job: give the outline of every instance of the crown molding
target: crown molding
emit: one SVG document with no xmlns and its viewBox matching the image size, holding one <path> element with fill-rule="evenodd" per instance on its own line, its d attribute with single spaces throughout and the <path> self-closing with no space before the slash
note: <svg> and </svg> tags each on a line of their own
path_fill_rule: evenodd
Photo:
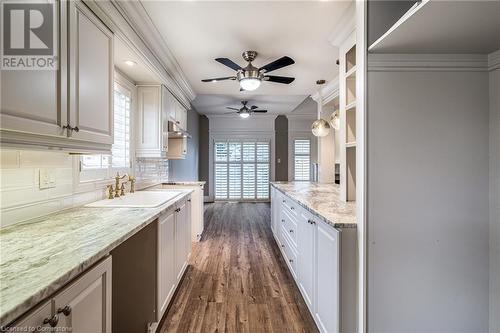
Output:
<svg viewBox="0 0 500 333">
<path fill-rule="evenodd" d="M 325 86 L 322 89 L 311 95 L 311 97 L 315 102 L 319 103 L 321 99 L 322 106 L 323 105 L 324 105 L 331 101 L 338 96 L 339 96 L 339 81 L 338 77 L 337 77 L 332 80 Z"/>
<path fill-rule="evenodd" d="M 491 66 L 489 63 L 489 56 L 478 54 L 368 54 L 368 71 L 458 71 L 467 71 L 476 72 L 489 71 Z M 490 54 L 491 63 L 496 62 L 498 67 L 500 55 L 495 53 Z"/>
<path fill-rule="evenodd" d="M 356 22 L 355 3 L 354 0 L 344 12 L 341 17 L 341 19 L 335 27 L 330 36 L 328 40 L 333 46 L 338 47 L 355 31 L 356 27 Z"/>
<path fill-rule="evenodd" d="M 182 104 L 189 109 L 191 108 L 191 102 L 196 96 L 178 63 L 157 29 L 153 24 L 149 16 L 140 2 L 141 1 L 121 1 L 111 0 L 107 1 L 87 0 L 84 2 L 104 21 L 117 37 L 121 39 L 129 48 L 133 50 L 142 61 L 146 67 L 158 76 L 161 81 L 178 100 Z"/>
</svg>

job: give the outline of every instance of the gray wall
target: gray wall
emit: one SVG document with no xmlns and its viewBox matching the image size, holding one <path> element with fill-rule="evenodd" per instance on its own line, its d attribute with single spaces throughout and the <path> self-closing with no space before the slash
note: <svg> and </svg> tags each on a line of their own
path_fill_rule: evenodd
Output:
<svg viewBox="0 0 500 333">
<path fill-rule="evenodd" d="M 207 196 L 209 195 L 209 146 L 210 142 L 209 131 L 209 120 L 205 115 L 200 115 L 199 122 L 199 180 L 206 182 L 204 189 L 204 195 Z"/>
<path fill-rule="evenodd" d="M 169 180 L 182 181 L 193 181 L 198 180 L 199 156 L 199 115 L 193 107 L 188 113 L 187 125 L 191 138 L 188 138 L 187 155 L 184 160 L 169 160 Z"/>
<path fill-rule="evenodd" d="M 399 18 L 417 1 L 397 0 L 398 1 L 390 0 L 389 1 L 383 0 L 369 0 L 367 5 L 368 17 L 368 45 L 370 45 L 383 35 L 393 24 L 399 20 Z"/>
<path fill-rule="evenodd" d="M 275 120 L 275 157 L 276 155 L 275 164 L 275 181 L 288 181 L 288 145 L 289 147 L 288 138 L 288 120 L 286 116 L 280 114 Z"/>
<path fill-rule="evenodd" d="M 500 68 L 489 73 L 490 113 L 490 176 L 489 180 L 490 188 L 490 333 L 496 333 L 500 332 Z"/>
<path fill-rule="evenodd" d="M 368 71 L 367 110 L 368 153 L 367 160 L 367 228 L 368 246 L 367 253 L 368 331 L 375 332 L 488 332 L 489 255 L 488 172 L 488 72 L 414 72 L 374 72 Z"/>
</svg>

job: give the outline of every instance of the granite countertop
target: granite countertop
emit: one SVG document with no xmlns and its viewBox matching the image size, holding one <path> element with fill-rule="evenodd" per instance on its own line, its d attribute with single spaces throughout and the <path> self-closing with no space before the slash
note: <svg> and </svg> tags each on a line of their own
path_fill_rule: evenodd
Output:
<svg viewBox="0 0 500 333">
<path fill-rule="evenodd" d="M 159 207 L 151 208 L 96 208 L 82 207 L 64 211 L 26 222 L 13 225 L 0 229 L 0 326 L 6 325 L 55 292 L 67 283 L 98 261 L 108 255 L 110 251 L 153 221 L 164 211 L 190 194 L 193 190 L 182 190 L 182 194 Z"/>
<path fill-rule="evenodd" d="M 197 185 L 201 186 L 206 184 L 206 182 L 204 181 L 165 181 L 167 182 L 162 182 L 162 185 L 184 185 L 193 186 Z"/>
<path fill-rule="evenodd" d="M 352 202 L 345 202 L 340 199 L 340 188 L 339 184 L 329 183 L 299 182 L 272 182 L 271 185 L 300 204 L 303 207 L 329 224 L 336 228 L 356 228 L 356 204 Z"/>
</svg>

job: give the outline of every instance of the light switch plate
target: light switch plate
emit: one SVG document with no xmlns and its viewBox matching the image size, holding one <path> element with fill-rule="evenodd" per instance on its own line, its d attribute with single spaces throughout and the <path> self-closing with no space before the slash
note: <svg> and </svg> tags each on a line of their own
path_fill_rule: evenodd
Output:
<svg viewBox="0 0 500 333">
<path fill-rule="evenodd" d="M 39 171 L 39 188 L 41 189 L 45 189 L 52 188 L 56 187 L 56 174 L 55 169 L 51 168 L 41 168 Z"/>
</svg>

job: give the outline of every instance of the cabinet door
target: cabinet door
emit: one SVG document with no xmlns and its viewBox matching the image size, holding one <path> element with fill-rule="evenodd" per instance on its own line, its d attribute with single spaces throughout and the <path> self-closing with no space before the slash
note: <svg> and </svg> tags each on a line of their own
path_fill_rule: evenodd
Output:
<svg viewBox="0 0 500 333">
<path fill-rule="evenodd" d="M 192 207 L 193 203 L 192 201 L 192 197 L 190 197 L 187 201 L 185 211 L 185 239 L 186 245 L 185 243 L 186 264 L 191 254 L 191 247 L 192 219 Z"/>
<path fill-rule="evenodd" d="M 59 317 L 59 323 L 57 327 L 62 331 L 64 329 L 69 329 L 74 333 L 111 333 L 111 270 L 112 268 L 111 257 L 109 257 L 81 277 L 60 293 L 54 299 L 54 308 Z"/>
<path fill-rule="evenodd" d="M 158 246 L 157 283 L 158 287 L 157 304 L 157 320 L 160 321 L 167 307 L 170 299 L 175 289 L 176 276 L 174 270 L 174 231 L 175 217 L 173 211 L 167 215 L 160 217 L 158 224 Z"/>
<path fill-rule="evenodd" d="M 171 101 L 170 94 L 164 85 L 161 89 L 162 90 L 161 107 L 161 145 L 162 151 L 167 152 L 168 150 L 168 124 L 169 116 Z"/>
<path fill-rule="evenodd" d="M 186 251 L 187 247 L 186 242 L 187 237 L 186 236 L 187 231 L 186 224 L 186 203 L 183 203 L 178 209 L 175 215 L 175 268 L 176 280 L 178 281 L 182 276 L 183 271 L 186 264 L 187 255 Z"/>
<path fill-rule="evenodd" d="M 314 305 L 315 268 L 316 223 L 309 213 L 301 209 L 298 215 L 297 229 L 298 229 L 297 237 L 298 259 L 297 267 L 299 283 L 299 287 L 309 308 L 313 311 Z"/>
<path fill-rule="evenodd" d="M 55 324 L 58 320 L 58 316 L 52 316 L 52 310 L 51 301 L 47 301 L 47 302 L 38 307 L 14 325 L 9 327 L 10 330 L 6 330 L 6 332 L 50 332 L 50 328 L 51 326 L 48 322 L 51 318 Z"/>
<path fill-rule="evenodd" d="M 113 138 L 113 34 L 80 0 L 70 1 L 70 53 L 71 65 L 69 124 L 73 127 L 78 127 L 78 131 L 74 130 L 69 132 L 70 136 L 76 139 L 98 143 L 113 144 Z"/>
<path fill-rule="evenodd" d="M 338 231 L 322 222 L 317 223 L 317 245 L 316 250 L 317 256 L 316 291 L 317 289 L 316 300 L 317 298 L 315 316 L 322 332 L 339 332 L 339 268 L 339 253 L 340 249 L 339 244 L 339 236 Z"/>
<path fill-rule="evenodd" d="M 137 157 L 155 157 L 159 158 L 164 157 L 164 151 L 168 150 L 168 145 L 162 144 L 163 139 L 162 136 L 161 111 L 161 86 L 139 86 L 137 90 L 138 100 L 138 117 L 136 127 L 137 131 L 136 142 Z"/>
<path fill-rule="evenodd" d="M 64 89 L 66 85 L 67 53 L 65 24 L 66 20 L 66 6 L 61 5 L 61 1 L 55 1 L 57 12 L 54 18 L 57 33 L 54 45 L 57 49 L 58 65 L 57 70 L 2 70 L 1 77 L 1 98 L 0 129 L 51 136 L 66 136 L 66 131 L 61 127 L 67 124 L 67 109 L 65 103 L 66 90 Z"/>
</svg>

